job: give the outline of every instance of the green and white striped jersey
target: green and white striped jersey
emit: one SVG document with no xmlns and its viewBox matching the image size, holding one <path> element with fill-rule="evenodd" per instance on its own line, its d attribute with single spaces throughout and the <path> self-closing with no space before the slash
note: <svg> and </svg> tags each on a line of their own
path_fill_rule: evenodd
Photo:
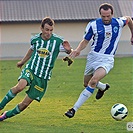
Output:
<svg viewBox="0 0 133 133">
<path fill-rule="evenodd" d="M 60 45 L 62 45 L 63 41 L 63 39 L 55 34 L 52 34 L 51 38 L 48 40 L 44 40 L 41 38 L 41 34 L 42 33 L 38 34 L 31 38 L 31 43 L 33 50 L 33 52 L 31 58 L 27 64 L 26 67 L 28 68 L 37 76 L 44 79 L 50 79 L 52 72 L 52 70 L 54 66 L 55 61 L 60 51 Z"/>
</svg>

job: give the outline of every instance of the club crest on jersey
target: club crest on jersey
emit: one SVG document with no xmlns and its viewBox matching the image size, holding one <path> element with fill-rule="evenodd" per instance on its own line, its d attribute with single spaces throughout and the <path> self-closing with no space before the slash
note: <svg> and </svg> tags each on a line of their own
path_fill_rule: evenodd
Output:
<svg viewBox="0 0 133 133">
<path fill-rule="evenodd" d="M 118 27 L 116 25 L 113 29 L 113 30 L 116 34 L 118 31 Z"/>
<path fill-rule="evenodd" d="M 41 58 L 45 58 L 50 55 L 50 52 L 45 48 L 39 48 L 37 51 L 37 52 L 40 57 Z"/>
</svg>

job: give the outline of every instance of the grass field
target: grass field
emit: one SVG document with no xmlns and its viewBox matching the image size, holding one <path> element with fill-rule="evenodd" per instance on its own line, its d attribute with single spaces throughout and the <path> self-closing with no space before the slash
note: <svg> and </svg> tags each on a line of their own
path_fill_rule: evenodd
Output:
<svg viewBox="0 0 133 133">
<path fill-rule="evenodd" d="M 86 101 L 76 113 L 74 118 L 70 119 L 63 115 L 69 108 L 71 108 L 76 101 L 79 95 L 83 89 L 83 75 L 86 59 L 75 59 L 74 64 L 68 68 L 66 62 L 63 63 L 61 59 L 57 60 L 53 71 L 53 75 L 50 82 L 49 82 L 47 91 L 44 97 L 40 103 L 36 102 L 36 101 L 31 104 L 27 109 L 20 114 L 16 116 L 6 120 L 0 123 L 0 133 L 15 133 L 13 132 L 20 133 L 124 133 L 128 132 L 126 128 L 127 122 L 133 122 L 133 62 L 131 57 L 127 57 L 123 58 L 115 58 L 115 66 L 113 70 L 104 78 L 103 82 L 107 82 L 111 85 L 111 89 L 106 93 L 102 99 L 96 101 L 95 97 L 97 90 L 94 93 L 91 98 Z M 0 61 L 0 101 L 10 88 L 17 83 L 17 79 L 20 74 L 21 70 L 16 67 L 17 60 L 7 61 Z M 111 106 L 116 103 L 122 103 L 126 105 L 128 109 L 129 113 L 127 117 L 122 121 L 116 121 L 111 117 L 110 112 Z M 14 99 L 7 105 L 3 111 L 11 109 L 25 97 L 25 91 L 23 91 Z"/>
</svg>

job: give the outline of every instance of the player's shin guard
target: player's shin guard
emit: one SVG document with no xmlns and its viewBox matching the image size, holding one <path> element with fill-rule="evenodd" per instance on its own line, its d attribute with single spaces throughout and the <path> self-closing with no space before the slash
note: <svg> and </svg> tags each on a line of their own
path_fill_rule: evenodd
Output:
<svg viewBox="0 0 133 133">
<path fill-rule="evenodd" d="M 73 108 L 76 112 L 78 109 L 78 107 L 79 109 L 81 105 L 93 94 L 94 90 L 94 88 L 92 88 L 88 86 L 88 87 L 85 88 L 81 93 L 78 99 Z"/>
<path fill-rule="evenodd" d="M 10 89 L 7 94 L 5 96 L 0 103 L 0 110 L 4 108 L 8 102 L 10 102 L 16 95 L 15 93 L 14 95 Z"/>
<path fill-rule="evenodd" d="M 11 110 L 7 111 L 6 113 L 6 117 L 9 118 L 14 116 L 20 113 L 21 112 L 18 105 L 16 107 Z"/>
</svg>

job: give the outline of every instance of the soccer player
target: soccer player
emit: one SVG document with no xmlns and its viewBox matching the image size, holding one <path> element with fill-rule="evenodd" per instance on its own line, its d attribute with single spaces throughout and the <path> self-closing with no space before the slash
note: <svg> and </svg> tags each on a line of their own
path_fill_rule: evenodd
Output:
<svg viewBox="0 0 133 133">
<path fill-rule="evenodd" d="M 8 103 L 20 92 L 27 86 L 29 86 L 29 89 L 25 92 L 27 93 L 23 101 L 18 104 L 12 109 L 8 111 L 5 111 L 0 117 L 0 121 L 2 121 L 8 118 L 10 118 L 20 113 L 30 105 L 30 104 L 33 100 L 37 100 L 39 103 L 42 98 L 47 88 L 47 85 L 48 81 L 51 77 L 52 70 L 54 66 L 55 61 L 60 51 L 65 51 L 68 55 L 71 51 L 71 48 L 69 42 L 60 37 L 55 34 L 53 34 L 54 25 L 54 21 L 49 17 L 47 17 L 42 20 L 41 25 L 41 33 L 34 36 L 31 40 L 31 46 L 22 60 L 17 63 L 17 67 L 20 68 L 28 61 L 28 62 L 22 71 L 20 76 L 18 79 L 18 84 L 11 88 L 7 93 L 0 103 L 0 110 L 4 109 L 7 103 Z"/>
<path fill-rule="evenodd" d="M 74 58 L 75 57 L 79 55 L 81 51 L 85 48 L 91 39 L 93 37 L 93 41 L 91 45 L 91 50 L 88 55 L 87 57 L 87 61 L 85 70 L 84 75 L 84 86 L 85 88 L 81 93 L 77 101 L 74 105 L 73 108 L 69 109 L 65 114 L 67 117 L 72 118 L 75 114 L 75 113 L 83 104 L 93 93 L 96 87 L 97 89 L 98 87 L 98 91 L 96 95 L 96 99 L 100 99 L 104 94 L 104 92 L 110 88 L 109 84 L 105 84 L 99 81 L 102 79 L 106 76 L 113 67 L 114 65 L 114 57 L 123 27 L 127 24 L 131 32 L 131 43 L 133 46 L 133 23 L 131 17 L 127 16 L 118 18 L 114 18 L 113 16 L 114 10 L 113 12 L 113 7 L 112 5 L 107 3 L 102 3 L 99 8 L 99 12 L 101 17 L 88 23 L 85 32 L 83 39 L 79 44 L 77 48 L 72 52 L 70 53 L 70 57 Z"/>
</svg>

